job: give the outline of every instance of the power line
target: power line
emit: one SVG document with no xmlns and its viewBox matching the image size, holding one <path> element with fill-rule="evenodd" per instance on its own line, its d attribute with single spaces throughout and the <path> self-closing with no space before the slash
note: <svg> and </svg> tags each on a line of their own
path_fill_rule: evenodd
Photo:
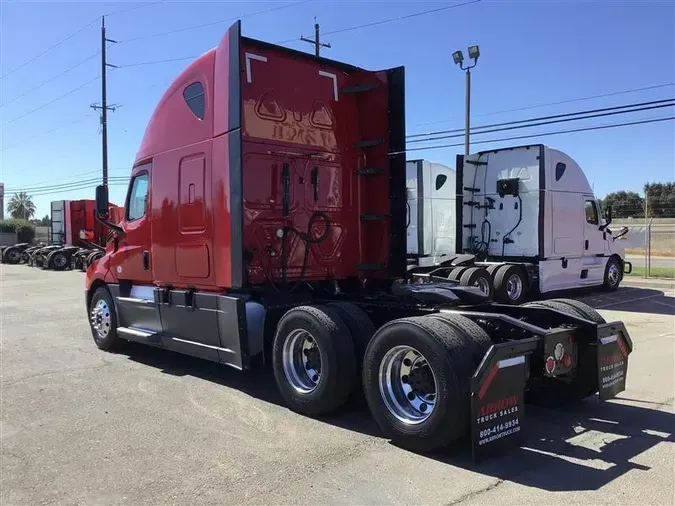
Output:
<svg viewBox="0 0 675 506">
<path fill-rule="evenodd" d="M 494 115 L 511 112 L 517 112 L 526 110 L 570 103 L 614 96 L 642 91 L 646 91 L 656 89 L 675 86 L 675 82 L 661 84 L 644 87 L 618 91 L 601 94 L 570 99 L 554 102 L 550 102 L 517 108 L 486 113 L 475 115 L 475 117 L 481 117 Z M 446 123 L 453 121 L 454 120 L 440 120 L 429 122 L 421 123 L 416 126 L 419 126 Z"/>
<path fill-rule="evenodd" d="M 6 190 L 7 193 L 14 193 L 23 192 L 30 193 L 51 190 L 65 190 L 93 184 L 100 182 L 100 178 L 92 178 L 84 180 L 53 185 L 41 186 L 18 188 L 14 188 Z M 128 181 L 128 177 L 124 176 L 117 176 L 110 179 L 118 181 Z"/>
<path fill-rule="evenodd" d="M 63 39 L 44 50 L 35 56 L 27 60 L 18 66 L 9 71 L 0 77 L 1 80 L 21 69 L 40 58 L 54 49 L 62 45 L 74 37 L 99 21 L 100 17 L 96 17 L 95 19 L 70 34 Z M 138 5 L 128 8 L 120 9 L 105 15 L 108 16 L 128 12 L 145 7 L 163 3 L 164 0 L 160 0 L 154 2 Z"/>
<path fill-rule="evenodd" d="M 472 0 L 467 2 L 424 11 L 397 17 L 368 23 L 360 25 L 347 27 L 323 33 L 323 35 L 328 35 L 346 32 L 373 26 L 411 18 L 447 10 L 479 2 L 483 0 Z M 269 10 L 261 11 L 244 16 L 217 21 L 202 25 L 194 26 L 156 34 L 128 39 L 120 42 L 128 42 L 156 36 L 165 35 L 181 31 L 213 25 L 225 22 L 281 9 L 281 7 Z M 199 57 L 199 55 L 194 56 L 166 59 L 142 62 L 125 65 L 121 65 L 120 68 L 134 67 L 174 62 L 180 61 L 193 60 Z M 294 38 L 274 43 L 278 45 L 294 42 L 298 40 Z M 306 3 L 313 0 L 302 0 L 304 1 L 282 7 L 283 8 L 289 7 L 295 5 Z"/>
<path fill-rule="evenodd" d="M 570 113 L 566 113 L 532 118 L 521 120 L 491 124 L 473 127 L 476 129 L 480 129 L 505 126 L 532 122 L 567 117 L 578 115 L 595 113 L 644 106 L 669 102 L 675 100 L 670 98 L 661 100 L 637 103 L 627 104 L 597 109 L 584 110 Z M 464 128 L 457 128 L 457 129 L 438 131 L 420 134 L 412 134 L 405 137 L 409 138 L 422 137 L 452 133 L 464 132 Z"/>
<path fill-rule="evenodd" d="M 481 144 L 502 142 L 511 140 L 528 139 L 570 133 L 599 130 L 627 126 L 661 122 L 675 119 L 675 116 L 658 118 L 622 123 L 611 124 L 589 127 L 542 133 L 487 140 L 472 142 L 472 144 Z M 454 144 L 448 144 L 424 147 L 418 147 L 407 149 L 403 151 L 391 153 L 389 154 L 396 154 L 414 151 L 437 149 L 453 147 L 464 146 L 464 143 L 458 143 Z"/>
<path fill-rule="evenodd" d="M 15 122 L 48 106 L 72 94 L 90 84 L 100 79 L 100 76 L 98 76 L 82 84 L 75 88 L 70 90 L 62 95 L 34 109 L 27 112 L 4 123 L 0 126 L 5 126 Z"/>
<path fill-rule="evenodd" d="M 84 116 L 70 122 L 62 123 L 51 129 L 47 131 L 40 134 L 34 135 L 8 147 L 4 147 L 0 152 L 4 152 L 13 149 L 33 140 L 37 137 L 49 134 L 59 130 L 67 126 L 70 126 L 85 120 L 85 119 L 96 116 L 93 114 L 88 114 Z"/>
<path fill-rule="evenodd" d="M 70 174 L 72 175 L 37 182 L 38 187 L 52 182 L 65 180 L 79 177 L 84 176 L 89 176 L 93 174 L 100 174 L 100 169 L 89 171 L 74 174 Z M 130 167 L 117 167 L 119 168 L 110 169 L 111 172 L 118 171 L 126 171 L 130 173 Z M 26 191 L 20 189 L 18 190 L 14 190 L 14 192 L 19 191 Z M 115 176 L 118 177 L 127 177 L 125 176 Z M 78 183 L 75 181 L 71 183 Z M 27 189 L 30 190 L 31 188 Z"/>
<path fill-rule="evenodd" d="M 0 77 L 0 81 L 1 80 L 30 64 L 54 49 L 60 46 L 94 24 L 98 19 L 97 17 L 96 19 L 83 26 L 70 34 L 55 44 L 49 47 L 37 55 L 33 57 L 16 67 L 6 73 Z"/>
<path fill-rule="evenodd" d="M 158 64 L 171 62 L 191 60 L 195 60 L 199 56 L 192 56 L 188 57 L 184 57 L 168 59 L 151 61 L 145 62 L 141 62 L 117 66 L 120 68 L 126 68 L 142 66 Z"/>
<path fill-rule="evenodd" d="M 133 6 L 135 7 L 124 8 L 104 14 L 105 17 L 107 17 L 123 13 L 125 13 L 159 4 L 165 2 L 165 0 L 157 0 L 159 1 L 150 2 L 139 5 Z"/>
<path fill-rule="evenodd" d="M 352 26 L 325 32 L 321 35 L 330 35 L 347 32 L 388 23 L 412 18 L 425 15 L 448 10 L 472 4 L 478 3 L 482 0 L 471 0 L 466 2 L 423 11 L 406 15 L 399 16 L 382 20 L 367 23 L 360 25 Z M 296 39 L 291 39 L 280 42 L 276 44 L 284 44 L 298 41 Z"/>
<path fill-rule="evenodd" d="M 65 190 L 57 190 L 40 192 L 31 194 L 30 197 L 43 196 L 57 194 L 61 194 L 65 192 L 71 192 L 80 190 L 91 189 L 93 190 L 92 186 L 85 186 L 77 188 L 72 188 Z M 128 186 L 128 179 L 124 182 L 116 182 L 108 183 L 108 186 Z"/>
<path fill-rule="evenodd" d="M 81 65 L 94 58 L 100 54 L 100 52 L 96 52 L 72 66 L 58 74 L 34 87 L 16 96 L 8 101 L 3 103 L 0 107 L 4 107 L 9 104 L 33 92 L 47 84 L 59 78 L 73 70 Z"/>
<path fill-rule="evenodd" d="M 505 125 L 516 125 L 514 126 L 507 126 L 483 130 L 488 127 L 475 127 L 483 131 L 477 132 L 471 132 L 475 135 L 527 128 L 552 124 L 596 118 L 643 111 L 675 106 L 675 99 L 668 100 L 669 103 L 665 104 L 661 101 L 651 102 L 644 104 L 657 103 L 660 105 L 651 105 L 643 107 L 639 107 L 628 110 L 614 110 L 597 114 L 575 113 L 553 116 L 554 117 L 564 117 L 566 118 L 546 121 L 533 122 L 533 120 L 525 120 L 514 122 L 505 123 Z M 464 133 L 455 133 L 457 134 L 444 135 L 422 139 L 414 139 L 406 141 L 409 143 L 427 142 L 451 138 L 463 137 Z M 586 114 L 578 117 L 565 117 L 580 114 Z M 612 110 L 617 108 L 608 108 Z M 625 108 L 625 105 L 620 108 Z"/>
<path fill-rule="evenodd" d="M 285 5 L 266 9 L 234 17 L 231 17 L 198 25 L 194 25 L 157 33 L 139 36 L 120 41 L 120 43 L 124 43 L 158 37 L 195 29 L 203 28 L 216 25 L 230 21 L 234 21 L 272 12 L 289 8 L 295 6 L 308 3 L 313 0 L 304 0 Z"/>
</svg>

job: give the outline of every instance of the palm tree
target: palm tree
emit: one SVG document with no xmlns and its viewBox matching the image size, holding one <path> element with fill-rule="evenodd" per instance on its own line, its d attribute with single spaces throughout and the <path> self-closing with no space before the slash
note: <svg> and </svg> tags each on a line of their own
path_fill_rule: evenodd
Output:
<svg viewBox="0 0 675 506">
<path fill-rule="evenodd" d="M 8 211 L 13 218 L 18 219 L 30 219 L 36 214 L 36 207 L 32 200 L 32 197 L 25 192 L 18 192 L 13 195 L 8 204 Z"/>
</svg>

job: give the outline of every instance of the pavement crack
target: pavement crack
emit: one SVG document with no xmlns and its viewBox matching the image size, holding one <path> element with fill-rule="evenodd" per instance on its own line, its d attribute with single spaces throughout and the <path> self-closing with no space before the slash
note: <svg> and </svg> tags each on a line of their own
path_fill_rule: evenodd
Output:
<svg viewBox="0 0 675 506">
<path fill-rule="evenodd" d="M 496 481 L 490 484 L 483 488 L 466 494 L 449 503 L 446 504 L 446 506 L 452 506 L 463 503 L 476 497 L 492 490 L 498 487 L 503 484 L 505 480 L 501 479 L 497 479 Z"/>
</svg>

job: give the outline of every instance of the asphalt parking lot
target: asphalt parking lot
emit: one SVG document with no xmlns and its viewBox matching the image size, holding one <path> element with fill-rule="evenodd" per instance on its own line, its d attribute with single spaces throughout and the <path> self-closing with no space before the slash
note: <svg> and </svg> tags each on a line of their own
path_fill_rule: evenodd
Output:
<svg viewBox="0 0 675 506">
<path fill-rule="evenodd" d="M 671 288 L 626 287 L 612 294 L 586 292 L 577 297 L 598 308 L 607 320 L 624 320 L 636 346 L 629 362 L 627 390 L 616 399 L 602 406 L 595 397 L 564 411 L 528 408 L 525 444 L 504 456 L 473 465 L 468 443 L 429 457 L 400 450 L 382 439 L 362 400 L 356 399 L 340 413 L 319 420 L 296 415 L 282 406 L 270 373 L 247 375 L 210 363 L 135 344 L 117 355 L 98 351 L 90 335 L 83 306 L 83 274 L 79 272 L 52 272 L 21 266 L 1 266 L 0 271 L 1 474 L 0 499 L 2 506 L 44 504 L 460 504 L 672 504 L 675 496 L 675 423 L 674 394 L 675 294 Z"/>
</svg>

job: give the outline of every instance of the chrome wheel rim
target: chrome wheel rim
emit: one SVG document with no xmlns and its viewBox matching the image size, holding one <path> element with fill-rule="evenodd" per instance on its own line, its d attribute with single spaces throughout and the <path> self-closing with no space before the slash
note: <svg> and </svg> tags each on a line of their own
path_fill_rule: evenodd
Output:
<svg viewBox="0 0 675 506">
<path fill-rule="evenodd" d="M 91 324 L 97 335 L 98 339 L 104 340 L 110 332 L 111 328 L 111 317 L 110 310 L 105 300 L 99 300 L 91 311 Z"/>
<path fill-rule="evenodd" d="M 379 370 L 379 387 L 381 395 L 386 407 L 391 414 L 403 423 L 411 425 L 422 423 L 431 416 L 435 408 L 438 386 L 434 373 L 426 358 L 418 351 L 410 346 L 400 345 L 389 350 L 382 359 Z"/>
<path fill-rule="evenodd" d="M 520 276 L 516 274 L 512 274 L 507 281 L 507 285 L 506 290 L 508 295 L 511 300 L 515 300 L 519 299 L 522 293 L 523 289 L 523 284 L 522 280 Z"/>
<path fill-rule="evenodd" d="M 298 392 L 304 394 L 308 394 L 312 392 L 317 388 L 321 378 L 321 354 L 318 344 L 310 332 L 303 329 L 296 329 L 289 334 L 284 343 L 282 351 L 282 360 L 285 377 L 291 386 Z"/>
<path fill-rule="evenodd" d="M 474 284 L 474 286 L 478 287 L 480 291 L 487 295 L 491 294 L 490 293 L 490 286 L 489 282 L 486 278 L 480 277 L 479 277 Z"/>
<path fill-rule="evenodd" d="M 616 264 L 612 263 L 609 267 L 608 272 L 608 279 L 610 286 L 614 286 L 618 284 L 620 278 L 620 274 L 618 266 Z"/>
</svg>

